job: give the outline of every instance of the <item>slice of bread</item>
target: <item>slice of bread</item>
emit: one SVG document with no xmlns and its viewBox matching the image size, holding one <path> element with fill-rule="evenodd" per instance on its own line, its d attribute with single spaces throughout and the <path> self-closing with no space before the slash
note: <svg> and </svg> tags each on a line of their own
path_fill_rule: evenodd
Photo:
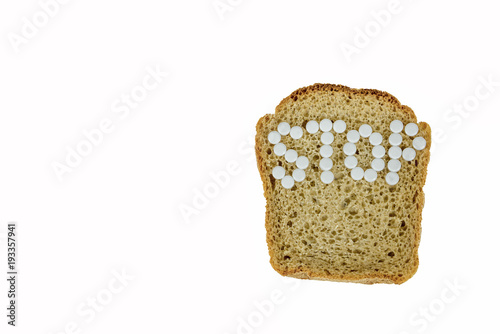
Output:
<svg viewBox="0 0 500 334">
<path fill-rule="evenodd" d="M 282 275 L 296 278 L 365 283 L 403 283 L 415 274 L 418 267 L 418 248 L 420 240 L 422 211 L 424 204 L 424 186 L 430 157 L 431 131 L 429 125 L 423 122 L 417 123 L 417 118 L 411 109 L 386 92 L 368 89 L 352 89 L 341 85 L 315 84 L 295 91 L 278 105 L 275 114 L 264 115 L 257 124 L 256 151 L 258 167 L 264 187 L 264 195 L 267 201 L 266 210 L 267 240 L 272 267 Z M 382 134 L 383 142 L 379 145 L 385 148 L 384 168 L 361 175 L 362 179 L 346 166 L 344 148 L 349 130 L 359 130 L 364 123 L 370 125 L 373 131 Z M 374 151 L 369 137 L 361 136 L 352 155 L 357 159 L 358 173 L 371 169 Z M 413 132 L 418 124 L 418 134 L 408 135 L 403 128 L 401 133 L 402 141 L 399 146 L 402 150 L 414 147 L 397 159 L 397 148 L 389 158 L 389 149 L 398 142 L 397 135 L 389 141 L 391 134 L 401 129 L 391 129 L 391 123 L 397 119 L 405 126 L 412 123 Z M 339 133 L 332 129 L 328 131 L 328 122 L 317 131 L 308 131 L 308 121 L 343 121 L 347 124 L 346 131 Z M 389 160 L 399 160 L 401 167 L 396 176 L 388 170 Z M 334 137 L 333 143 L 326 145 L 321 140 L 323 132 L 331 132 Z M 288 133 L 289 127 L 297 126 L 295 134 L 304 132 L 300 139 L 295 139 Z M 309 165 L 297 164 L 296 155 L 308 157 Z M 331 170 L 334 180 L 322 179 L 323 171 Z M 323 152 L 322 146 L 331 146 L 333 153 Z M 279 123 L 283 123 L 280 136 L 276 136 Z M 324 156 L 332 161 L 320 166 Z M 283 146 L 286 147 L 286 159 L 283 153 Z M 294 170 L 304 170 L 295 175 Z"/>
</svg>

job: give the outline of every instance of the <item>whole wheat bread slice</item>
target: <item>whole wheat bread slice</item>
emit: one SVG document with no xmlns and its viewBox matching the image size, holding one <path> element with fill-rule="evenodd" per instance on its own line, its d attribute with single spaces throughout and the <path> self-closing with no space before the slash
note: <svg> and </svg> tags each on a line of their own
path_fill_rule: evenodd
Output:
<svg viewBox="0 0 500 334">
<path fill-rule="evenodd" d="M 424 204 L 424 186 L 430 157 L 431 133 L 429 125 L 423 122 L 418 123 L 413 111 L 388 93 L 370 89 L 352 89 L 346 86 L 326 84 L 315 84 L 295 91 L 278 105 L 275 114 L 264 115 L 257 124 L 256 151 L 258 167 L 264 187 L 264 195 L 267 201 L 265 217 L 270 261 L 273 268 L 282 275 L 296 278 L 365 283 L 392 283 L 401 284 L 414 275 L 418 267 L 418 248 L 420 240 L 422 211 Z M 343 151 L 347 131 L 358 130 L 362 124 L 368 124 L 383 136 L 383 145 L 387 151 L 391 146 L 387 140 L 391 134 L 390 123 L 399 119 L 405 125 L 417 122 L 419 129 L 417 136 L 423 137 L 427 143 L 425 148 L 416 152 L 416 157 L 411 162 L 400 158 L 399 182 L 391 187 L 385 180 L 389 158 L 386 153 L 383 159 L 386 165 L 374 182 L 353 179 L 348 168 L 344 164 L 346 155 Z M 297 166 L 274 153 L 274 146 L 268 139 L 269 132 L 275 131 L 281 122 L 286 122 L 293 126 L 300 126 L 303 130 L 303 137 L 297 140 L 288 135 L 281 135 L 281 143 L 310 159 L 305 180 L 295 183 L 291 189 L 287 189 L 272 175 L 274 167 L 281 165 L 290 176 Z M 331 131 L 335 138 L 331 145 L 334 150 L 332 157 L 334 181 L 329 184 L 322 183 L 320 166 L 321 130 L 313 135 L 306 130 L 307 122 L 313 120 L 319 122 L 324 119 L 345 121 L 348 129 L 342 133 Z M 366 170 L 370 167 L 373 146 L 366 137 L 356 143 L 358 166 Z M 412 147 L 413 137 L 406 135 L 403 130 L 401 149 Z"/>
</svg>

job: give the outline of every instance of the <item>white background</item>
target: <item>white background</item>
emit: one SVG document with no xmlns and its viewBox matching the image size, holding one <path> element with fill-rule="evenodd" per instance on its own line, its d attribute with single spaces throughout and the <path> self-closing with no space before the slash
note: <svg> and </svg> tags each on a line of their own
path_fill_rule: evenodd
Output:
<svg viewBox="0 0 500 334">
<path fill-rule="evenodd" d="M 394 7 L 387 1 L 269 1 L 255 0 L 153 1 L 67 1 L 45 23 L 41 5 L 35 0 L 3 1 L 0 6 L 0 155 L 1 269 L 5 272 L 5 234 L 8 221 L 19 222 L 19 311 L 17 329 L 6 325 L 7 285 L 3 278 L 0 285 L 1 333 L 403 333 L 448 333 L 491 332 L 496 330 L 499 309 L 498 270 L 498 139 L 500 98 L 499 43 L 500 22 L 494 1 L 402 1 Z M 283 279 L 269 265 L 264 224 L 265 200 L 252 149 L 256 121 L 297 88 L 319 82 L 385 90 L 413 109 L 420 120 L 428 122 L 433 130 L 434 147 L 427 181 L 419 271 L 404 285 L 366 285 Z M 68 152 L 86 140 L 82 132 L 94 129 L 106 118 L 113 122 L 113 128 L 74 169 L 58 178 L 52 166 L 65 163 Z M 226 170 L 228 164 L 237 169 L 213 198 L 187 220 L 179 209 L 192 206 L 197 194 L 212 182 L 211 174 Z M 116 112 L 123 94 L 138 92 L 150 69 L 168 73 L 129 114 Z M 41 26 L 27 35 L 26 19 Z M 349 57 L 341 50 L 348 44 L 358 49 Z M 123 284 L 113 278 L 123 270 L 128 278 Z M 227 10 L 217 13 L 214 3 Z M 483 81 L 495 81 L 488 90 Z M 447 286 L 459 284 L 455 293 Z M 368 29 L 369 39 L 360 37 Z"/>
</svg>

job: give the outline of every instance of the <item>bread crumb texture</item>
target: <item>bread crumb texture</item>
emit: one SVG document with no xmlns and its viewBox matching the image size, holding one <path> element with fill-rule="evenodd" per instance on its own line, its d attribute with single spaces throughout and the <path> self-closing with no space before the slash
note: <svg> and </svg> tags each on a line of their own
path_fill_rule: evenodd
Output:
<svg viewBox="0 0 500 334">
<path fill-rule="evenodd" d="M 423 189 L 430 157 L 431 133 L 429 125 L 423 122 L 418 123 L 415 115 L 411 109 L 386 92 L 368 89 L 352 89 L 341 85 L 315 84 L 295 91 L 278 105 L 274 115 L 269 114 L 262 117 L 257 124 L 256 149 L 258 167 L 264 186 L 264 194 L 267 201 L 266 210 L 266 231 L 271 265 L 280 274 L 297 278 L 364 283 L 403 283 L 413 276 L 418 266 L 418 248 L 421 232 L 421 222 L 424 199 Z M 358 130 L 361 125 L 368 124 L 384 138 L 382 145 L 389 151 L 390 122 L 399 120 L 406 124 L 417 123 L 419 127 L 419 135 L 427 140 L 426 149 L 417 152 L 416 158 L 409 162 L 400 157 L 402 168 L 398 173 L 401 180 L 395 185 L 390 187 L 385 180 L 389 158 L 387 154 L 383 157 L 386 166 L 378 175 L 376 181 L 370 183 L 363 179 L 356 182 L 350 175 L 350 169 L 345 168 L 343 146 L 347 141 L 346 135 L 349 130 Z M 282 122 L 287 122 L 292 126 L 301 126 L 305 132 L 300 140 L 295 140 L 288 136 L 282 136 L 281 140 L 286 146 L 309 158 L 310 162 L 304 181 L 295 183 L 291 189 L 286 189 L 272 175 L 273 167 L 282 166 L 290 176 L 297 166 L 275 155 L 267 136 Z M 319 122 L 324 119 L 341 120 L 347 122 L 347 130 L 340 134 L 334 132 L 332 171 L 335 177 L 333 183 L 325 184 L 320 180 L 321 170 L 318 165 L 322 157 L 319 155 L 321 130 L 314 134 L 306 132 L 306 123 L 311 120 Z M 368 169 L 373 158 L 371 153 L 373 147 L 367 138 L 361 138 L 357 145 L 356 157 L 361 168 Z M 403 133 L 402 149 L 412 146 L 412 138 Z"/>
</svg>

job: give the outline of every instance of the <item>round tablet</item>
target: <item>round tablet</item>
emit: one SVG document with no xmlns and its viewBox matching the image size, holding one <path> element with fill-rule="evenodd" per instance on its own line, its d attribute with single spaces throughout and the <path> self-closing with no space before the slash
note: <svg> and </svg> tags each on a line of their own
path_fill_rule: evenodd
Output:
<svg viewBox="0 0 500 334">
<path fill-rule="evenodd" d="M 378 171 L 382 171 L 385 167 L 385 163 L 383 159 L 377 158 L 372 161 L 371 166 L 373 169 L 374 170 L 378 172 Z"/>
<path fill-rule="evenodd" d="M 321 178 L 320 176 L 322 182 L 326 184 L 330 184 L 334 179 L 334 174 L 330 171 L 324 171 L 323 173 L 322 171 Z"/>
<path fill-rule="evenodd" d="M 392 186 L 397 184 L 399 181 L 399 175 L 397 173 L 393 172 L 389 172 L 386 176 L 386 182 L 390 185 Z"/>
<path fill-rule="evenodd" d="M 338 120 L 334 122 L 333 127 L 334 131 L 338 133 L 343 133 L 346 129 L 346 123 L 342 120 Z"/>
<path fill-rule="evenodd" d="M 417 150 L 423 150 L 426 146 L 426 140 L 422 137 L 418 137 L 413 140 L 413 147 Z"/>
<path fill-rule="evenodd" d="M 319 126 L 318 122 L 314 121 L 309 121 L 306 125 L 306 129 L 309 133 L 313 134 L 315 133 L 319 130 Z"/>
<path fill-rule="evenodd" d="M 303 156 L 299 156 L 296 161 L 296 166 L 300 169 L 306 169 L 308 167 L 309 163 L 309 159 L 307 157 Z"/>
<path fill-rule="evenodd" d="M 390 126 L 390 130 L 394 133 L 399 133 L 403 130 L 404 126 L 402 122 L 398 120 L 395 120 L 391 122 Z"/>
<path fill-rule="evenodd" d="M 329 132 L 326 132 L 321 135 L 321 142 L 326 145 L 330 145 L 334 140 L 334 136 L 333 133 Z"/>
<path fill-rule="evenodd" d="M 370 182 L 374 182 L 377 178 L 377 172 L 373 169 L 367 169 L 364 174 L 364 177 L 366 181 Z"/>
<path fill-rule="evenodd" d="M 355 180 L 361 180 L 364 176 L 364 170 L 360 167 L 356 167 L 352 169 L 351 173 L 351 177 Z"/>
<path fill-rule="evenodd" d="M 279 143 L 274 146 L 274 153 L 278 156 L 283 156 L 285 154 L 286 150 L 286 146 L 283 143 Z"/>
<path fill-rule="evenodd" d="M 282 135 L 288 135 L 290 131 L 290 125 L 286 122 L 281 122 L 278 126 L 278 132 Z"/>
<path fill-rule="evenodd" d="M 287 175 L 283 177 L 281 181 L 282 186 L 286 189 L 291 189 L 294 185 L 294 180 L 291 175 Z"/>
<path fill-rule="evenodd" d="M 320 127 L 321 131 L 326 132 L 330 131 L 332 129 L 333 125 L 331 120 L 327 119 L 323 119 L 320 123 Z"/>
<path fill-rule="evenodd" d="M 402 153 L 402 149 L 398 146 L 392 146 L 389 150 L 389 152 L 388 153 L 390 158 L 395 159 L 399 159 L 401 157 Z"/>
<path fill-rule="evenodd" d="M 333 166 L 333 161 L 331 159 L 327 158 L 323 158 L 322 160 L 321 158 L 319 165 L 321 169 L 325 171 L 330 170 Z"/>
<path fill-rule="evenodd" d="M 418 133 L 419 129 L 417 124 L 415 123 L 410 123 L 406 125 L 405 129 L 405 133 L 409 136 L 414 136 Z"/>
<path fill-rule="evenodd" d="M 347 134 L 347 140 L 352 143 L 357 143 L 359 141 L 360 137 L 360 133 L 356 130 L 350 130 Z"/>
<path fill-rule="evenodd" d="M 367 124 L 362 124 L 359 129 L 359 134 L 360 132 L 361 137 L 365 138 L 369 137 L 372 133 L 373 131 L 371 126 Z"/>
<path fill-rule="evenodd" d="M 269 133 L 268 138 L 268 139 L 271 144 L 275 144 L 279 143 L 281 139 L 281 136 L 277 131 L 273 131 Z"/>
<path fill-rule="evenodd" d="M 384 157 L 384 156 L 386 152 L 385 148 L 383 146 L 377 145 L 378 146 L 374 146 L 372 150 L 372 153 L 375 158 L 380 158 Z"/>
<path fill-rule="evenodd" d="M 382 143 L 383 139 L 382 135 L 379 133 L 372 133 L 370 136 L 369 140 L 372 145 L 380 145 Z"/>
<path fill-rule="evenodd" d="M 349 156 L 355 154 L 357 150 L 356 145 L 352 143 L 346 143 L 343 148 L 344 153 Z"/>
<path fill-rule="evenodd" d="M 388 169 L 392 172 L 398 172 L 401 168 L 401 162 L 399 160 L 395 160 L 393 159 L 388 162 Z"/>
<path fill-rule="evenodd" d="M 291 162 L 291 163 L 295 162 L 298 156 L 298 154 L 295 150 L 291 149 L 289 150 L 287 150 L 285 154 L 285 159 L 287 162 Z"/>
<path fill-rule="evenodd" d="M 402 153 L 403 158 L 407 161 L 412 161 L 416 156 L 416 151 L 412 148 L 406 148 Z"/>
<path fill-rule="evenodd" d="M 292 176 L 295 181 L 300 182 L 304 180 L 306 175 L 305 176 L 305 171 L 301 169 L 297 169 L 293 171 Z"/>
<path fill-rule="evenodd" d="M 389 139 L 389 143 L 394 146 L 399 146 L 402 142 L 402 138 L 401 134 L 397 133 L 394 133 L 390 135 Z"/>
<path fill-rule="evenodd" d="M 291 128 L 290 132 L 290 136 L 294 139 L 299 139 L 303 136 L 303 132 L 302 128 L 298 126 L 295 126 Z"/>
<path fill-rule="evenodd" d="M 285 175 L 285 170 L 284 168 L 280 166 L 275 166 L 272 172 L 272 174 L 275 179 L 282 179 Z"/>
<path fill-rule="evenodd" d="M 323 145 L 320 149 L 320 155 L 325 158 L 326 158 L 330 157 L 333 153 L 333 149 L 332 146 L 328 145 Z"/>
<path fill-rule="evenodd" d="M 345 162 L 344 160 L 345 165 L 348 169 L 352 169 L 356 167 L 358 162 L 357 158 L 353 156 L 348 156 L 347 158 L 346 156 Z"/>
</svg>

